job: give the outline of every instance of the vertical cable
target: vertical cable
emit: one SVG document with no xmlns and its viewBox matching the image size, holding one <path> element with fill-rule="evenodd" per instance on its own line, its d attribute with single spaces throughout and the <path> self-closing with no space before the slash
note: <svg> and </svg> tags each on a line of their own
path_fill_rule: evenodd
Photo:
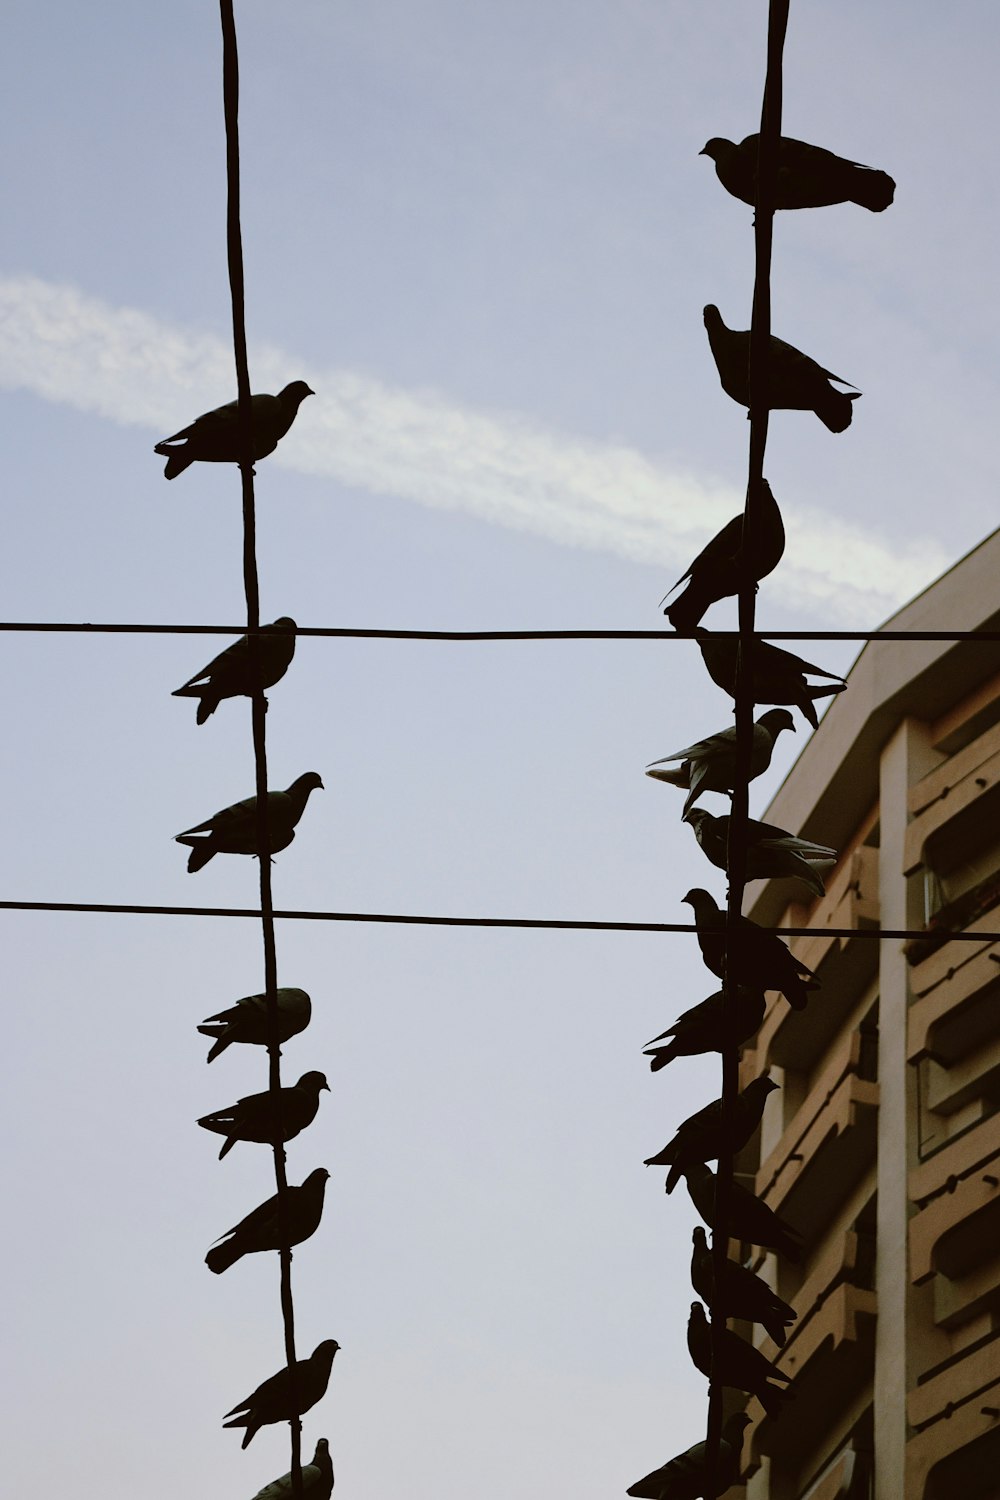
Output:
<svg viewBox="0 0 1000 1500">
<path fill-rule="evenodd" d="M 789 0 L 769 0 L 766 78 L 759 135 L 755 211 L 755 279 L 749 349 L 749 399 L 750 437 L 748 482 L 742 533 L 742 556 L 746 560 L 758 518 L 768 429 L 768 365 L 771 324 L 770 274 L 776 174 L 781 128 L 782 94 L 782 57 L 788 18 Z M 753 728 L 753 663 L 756 586 L 748 569 L 744 569 L 738 597 L 739 639 L 735 688 L 736 764 L 727 851 L 728 893 L 723 987 L 725 1012 L 735 1005 L 739 979 L 738 935 L 745 885 L 750 768 Z M 711 1366 L 707 1436 L 707 1496 L 716 1497 L 723 1417 L 723 1383 L 714 1379 L 727 1326 L 721 1295 L 714 1295 L 711 1313 Z M 733 1152 L 725 1146 L 719 1155 L 712 1241 L 713 1286 L 721 1288 L 728 1251 Z M 739 1048 L 734 1046 L 722 1049 L 722 1138 L 728 1140 L 739 1083 Z"/>
<path fill-rule="evenodd" d="M 258 681 L 252 697 L 252 726 L 256 781 L 257 834 L 268 1034 L 269 1080 L 276 1126 L 273 1154 L 278 1201 L 280 1292 L 286 1362 L 291 1386 L 291 1406 L 295 1408 L 294 1367 L 296 1362 L 290 1252 L 287 1229 L 287 1180 L 284 1147 L 282 1143 L 280 1055 L 276 953 L 271 875 L 265 723 L 266 703 L 260 681 L 260 616 L 256 548 L 252 408 L 246 338 L 244 280 L 240 210 L 240 170 L 238 120 L 239 86 L 238 51 L 232 0 L 220 0 L 223 47 L 223 81 L 227 168 L 227 246 L 237 384 L 243 527 L 243 567 L 251 677 Z M 295 1500 L 302 1500 L 301 1420 L 295 1415 L 290 1419 L 292 1493 Z"/>
</svg>

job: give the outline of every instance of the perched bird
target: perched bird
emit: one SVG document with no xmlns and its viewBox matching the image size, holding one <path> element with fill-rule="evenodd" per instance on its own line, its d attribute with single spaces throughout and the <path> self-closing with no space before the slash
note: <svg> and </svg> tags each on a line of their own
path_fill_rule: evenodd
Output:
<svg viewBox="0 0 1000 1500">
<path fill-rule="evenodd" d="M 651 778 L 689 790 L 682 810 L 685 817 L 703 791 L 731 792 L 736 781 L 737 740 L 735 727 L 728 727 L 653 763 L 645 771 Z M 769 768 L 776 739 L 784 729 L 795 731 L 792 715 L 784 707 L 769 710 L 754 724 L 751 742 L 750 765 L 750 780 L 755 779 Z M 668 770 L 659 769 L 665 762 L 681 760 L 679 768 Z"/>
<path fill-rule="evenodd" d="M 239 463 L 240 457 L 240 426 L 238 418 L 238 401 L 233 401 L 200 416 L 188 426 L 155 445 L 154 452 L 167 458 L 165 477 L 171 481 L 195 461 Z M 315 394 L 304 381 L 298 380 L 285 386 L 278 395 L 258 394 L 251 398 L 254 461 L 261 459 L 272 453 L 295 419 L 301 402 L 308 396 Z"/>
<path fill-rule="evenodd" d="M 755 989 L 780 991 L 793 1008 L 803 1009 L 807 1003 L 809 991 L 820 987 L 811 969 L 794 956 L 777 935 L 760 927 L 748 918 L 742 916 L 737 926 L 738 944 L 734 959 L 740 983 Z M 725 944 L 726 912 L 719 908 L 710 894 L 702 888 L 692 888 L 682 900 L 692 906 L 703 960 L 711 972 L 722 978 Z"/>
<path fill-rule="evenodd" d="M 753 660 L 752 697 L 754 704 L 782 704 L 797 706 L 814 729 L 819 726 L 813 700 L 843 692 L 847 685 L 845 680 L 767 642 L 757 640 L 752 643 Z M 735 697 L 738 641 L 720 638 L 699 630 L 698 643 L 707 671 L 714 682 L 731 697 Z M 833 685 L 814 686 L 806 683 L 806 675 L 815 675 L 831 679 Z"/>
<path fill-rule="evenodd" d="M 631 1486 L 625 1493 L 636 1500 L 698 1500 L 705 1495 L 710 1481 L 707 1464 L 708 1453 L 706 1441 L 701 1441 Z M 744 1411 L 728 1416 L 723 1425 L 716 1476 L 717 1484 L 712 1491 L 720 1496 L 738 1480 L 741 1468 L 741 1454 L 745 1429 L 752 1420 Z"/>
<path fill-rule="evenodd" d="M 212 715 L 224 698 L 253 695 L 258 686 L 262 689 L 271 687 L 284 676 L 294 655 L 296 624 L 290 617 L 282 617 L 262 628 L 257 654 L 258 676 L 254 673 L 249 641 L 246 635 L 228 647 L 171 695 L 199 699 L 196 721 L 200 726 Z"/>
<path fill-rule="evenodd" d="M 329 1381 L 333 1359 L 340 1346 L 336 1340 L 325 1340 L 319 1344 L 309 1358 L 296 1360 L 291 1369 L 287 1366 L 265 1381 L 248 1397 L 226 1413 L 225 1428 L 246 1428 L 241 1447 L 245 1450 L 260 1427 L 303 1415 L 324 1396 Z"/>
<path fill-rule="evenodd" d="M 715 1160 L 725 1148 L 736 1154 L 750 1140 L 759 1125 L 767 1096 L 779 1086 L 765 1075 L 751 1081 L 734 1101 L 728 1132 L 723 1132 L 722 1099 L 717 1099 L 682 1122 L 671 1141 L 654 1156 L 645 1161 L 645 1165 L 668 1165 L 670 1169 L 666 1181 L 666 1193 L 671 1194 L 687 1163 Z"/>
<path fill-rule="evenodd" d="M 334 1474 L 329 1452 L 328 1439 L 318 1440 L 312 1460 L 301 1468 L 303 1500 L 330 1500 L 334 1484 Z M 259 1490 L 252 1500 L 290 1500 L 293 1495 L 292 1476 L 290 1472 Z"/>
<path fill-rule="evenodd" d="M 776 1414 L 792 1393 L 769 1382 L 774 1381 L 790 1382 L 791 1377 L 766 1358 L 760 1351 L 726 1328 L 723 1332 L 719 1354 L 719 1368 L 712 1369 L 711 1328 L 701 1302 L 692 1302 L 687 1333 L 688 1350 L 695 1367 L 713 1382 L 745 1391 L 757 1397 L 770 1416 Z"/>
<path fill-rule="evenodd" d="M 785 534 L 781 514 L 768 484 L 764 479 L 752 526 L 749 545 L 745 553 L 743 547 L 743 514 L 736 516 L 723 527 L 698 555 L 665 597 L 687 580 L 687 587 L 663 612 L 678 633 L 691 633 L 712 603 L 735 594 L 748 582 L 757 583 L 773 571 L 785 551 Z"/>
<path fill-rule="evenodd" d="M 196 1028 L 199 1033 L 216 1039 L 206 1059 L 209 1063 L 233 1043 L 267 1045 L 269 1040 L 266 993 L 259 993 L 240 999 L 231 1007 L 208 1018 Z M 276 992 L 278 1016 L 278 1042 L 283 1043 L 306 1028 L 311 1018 L 311 999 L 304 990 L 293 987 L 279 987 Z"/>
<path fill-rule="evenodd" d="M 745 879 L 750 880 L 794 877 L 802 881 L 814 895 L 821 897 L 826 893 L 820 872 L 833 868 L 838 857 L 835 849 L 795 836 L 779 827 L 748 819 Z M 693 808 L 683 814 L 683 820 L 692 827 L 700 848 L 712 864 L 724 871 L 728 869 L 727 850 L 730 822 L 729 815 L 715 817 L 702 808 Z"/>
<path fill-rule="evenodd" d="M 802 1252 L 797 1242 L 802 1236 L 759 1198 L 737 1181 L 732 1182 L 727 1229 L 731 1237 L 772 1250 L 795 1263 L 801 1260 Z M 716 1174 L 704 1163 L 690 1162 L 683 1170 L 689 1194 L 697 1211 L 709 1228 L 714 1228 L 716 1184 Z"/>
<path fill-rule="evenodd" d="M 219 1237 L 224 1243 L 214 1245 L 205 1256 L 206 1264 L 214 1274 L 221 1274 L 245 1255 L 295 1246 L 310 1238 L 318 1227 L 322 1216 L 326 1183 L 330 1175 L 325 1168 L 313 1170 L 300 1186 L 287 1188 L 285 1209 L 285 1239 L 281 1236 L 279 1224 L 279 1202 L 277 1193 L 254 1209 L 235 1226 Z"/>
<path fill-rule="evenodd" d="M 238 1141 L 278 1144 L 291 1140 L 311 1123 L 318 1110 L 320 1092 L 329 1089 L 324 1073 L 309 1070 L 294 1085 L 280 1089 L 276 1107 L 276 1097 L 270 1090 L 240 1099 L 232 1106 L 216 1111 L 198 1119 L 197 1123 L 203 1128 L 227 1137 L 219 1154 L 220 1161 Z"/>
<path fill-rule="evenodd" d="M 196 873 L 218 853 L 258 855 L 257 824 L 257 797 L 252 796 L 217 812 L 211 817 L 176 836 L 174 841 L 191 847 L 187 868 L 189 873 Z M 288 846 L 295 836 L 294 830 L 303 813 L 310 793 L 315 789 L 323 789 L 323 783 L 316 771 L 300 775 L 285 791 L 269 791 L 267 804 L 270 853 L 275 854 Z"/>
<path fill-rule="evenodd" d="M 854 403 L 861 392 L 846 393 L 836 390 L 831 382 L 846 385 L 853 384 L 837 376 L 794 347 L 772 335 L 770 339 L 768 367 L 768 409 L 810 409 L 832 432 L 842 432 L 851 424 Z M 730 329 L 725 324 L 717 307 L 709 303 L 704 310 L 704 321 L 723 389 L 736 403 L 750 407 L 749 375 L 750 332 Z"/>
<path fill-rule="evenodd" d="M 670 1027 L 646 1044 L 643 1054 L 651 1058 L 651 1072 L 659 1071 L 678 1056 L 690 1056 L 739 1046 L 758 1030 L 763 1020 L 766 1002 L 763 990 L 737 987 L 732 1004 L 726 1005 L 724 990 L 719 990 L 681 1015 Z M 664 1048 L 655 1046 L 666 1037 L 673 1038 Z"/>
<path fill-rule="evenodd" d="M 825 149 L 788 137 L 780 137 L 774 199 L 774 209 L 790 210 L 820 207 L 852 202 L 873 212 L 881 212 L 893 202 L 896 183 L 887 173 L 840 157 Z M 709 139 L 701 153 L 713 159 L 718 179 L 730 194 L 752 207 L 756 205 L 758 136 L 755 132 L 738 144 L 719 137 Z"/>
<path fill-rule="evenodd" d="M 795 1321 L 797 1316 L 793 1308 L 785 1302 L 763 1280 L 747 1267 L 726 1259 L 721 1282 L 721 1306 L 727 1318 L 737 1318 L 761 1324 L 778 1347 L 784 1347 L 787 1337 L 787 1327 Z M 694 1229 L 691 1269 L 692 1286 L 700 1298 L 712 1309 L 716 1306 L 713 1256 L 704 1230 L 699 1226 Z"/>
</svg>

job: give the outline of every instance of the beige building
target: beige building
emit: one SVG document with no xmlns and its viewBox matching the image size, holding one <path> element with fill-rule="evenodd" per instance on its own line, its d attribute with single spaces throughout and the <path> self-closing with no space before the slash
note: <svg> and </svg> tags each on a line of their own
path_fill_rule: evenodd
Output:
<svg viewBox="0 0 1000 1500">
<path fill-rule="evenodd" d="M 738 1164 L 749 1184 L 804 1234 L 805 1254 L 799 1267 L 761 1255 L 755 1263 L 799 1313 L 779 1364 L 794 1376 L 794 1400 L 772 1421 L 751 1401 L 746 1458 L 745 1500 L 996 1500 L 1000 1495 L 1000 941 L 948 941 L 949 931 L 1000 932 L 1000 642 L 880 641 L 870 643 L 770 807 L 767 819 L 842 851 L 823 900 L 800 903 L 792 881 L 750 886 L 747 910 L 759 923 L 811 927 L 792 947 L 817 972 L 823 987 L 800 1013 L 772 994 L 763 1025 L 742 1063 L 742 1084 L 768 1068 L 782 1089 L 768 1100 L 760 1138 Z M 1000 629 L 1000 535 L 998 531 L 886 624 L 887 631 Z M 867 935 L 875 929 L 924 929 L 928 936 L 909 943 Z M 848 928 L 858 936 L 830 937 L 830 928 Z M 772 1358 L 780 1353 L 765 1337 L 761 1346 Z"/>
</svg>

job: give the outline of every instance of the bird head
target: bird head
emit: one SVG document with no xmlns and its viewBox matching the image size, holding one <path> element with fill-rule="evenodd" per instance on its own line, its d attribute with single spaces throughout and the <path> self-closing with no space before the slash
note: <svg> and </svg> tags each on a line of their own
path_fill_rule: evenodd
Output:
<svg viewBox="0 0 1000 1500">
<path fill-rule="evenodd" d="M 712 817 L 706 810 L 699 807 L 692 807 L 682 814 L 682 820 L 688 823 L 695 829 L 696 833 L 706 819 Z"/>
<path fill-rule="evenodd" d="M 702 888 L 692 888 L 682 899 L 683 902 L 692 906 L 697 914 L 699 906 L 704 908 L 706 903 L 715 906 L 714 901 L 709 892 Z"/>
<path fill-rule="evenodd" d="M 767 729 L 774 740 L 785 729 L 796 732 L 793 714 L 786 708 L 773 708 L 764 713 L 758 721 L 758 725 Z"/>
<path fill-rule="evenodd" d="M 299 792 L 306 796 L 314 789 L 325 789 L 320 775 L 313 770 L 300 776 L 288 789 L 288 793 Z"/>
<path fill-rule="evenodd" d="M 693 1230 L 692 1239 L 696 1252 L 706 1252 L 708 1248 L 707 1237 L 704 1228 L 698 1226 Z"/>
<path fill-rule="evenodd" d="M 320 1343 L 313 1352 L 312 1359 L 322 1358 L 331 1362 L 341 1347 L 334 1338 L 333 1340 L 325 1340 Z"/>
<path fill-rule="evenodd" d="M 724 327 L 723 321 L 719 310 L 717 306 L 713 304 L 707 304 L 703 310 L 703 316 L 705 327 L 710 332 Z"/>
<path fill-rule="evenodd" d="M 311 1184 L 325 1183 L 330 1177 L 330 1172 L 324 1168 L 319 1168 L 313 1170 L 303 1184 L 303 1186 L 308 1186 Z"/>
<path fill-rule="evenodd" d="M 296 380 L 287 385 L 279 394 L 279 400 L 292 404 L 298 407 L 305 398 L 316 393 L 303 380 Z"/>
<path fill-rule="evenodd" d="M 280 632 L 284 633 L 295 632 L 297 628 L 296 622 L 290 617 L 280 617 L 271 624 L 263 629 L 272 632 Z"/>
<path fill-rule="evenodd" d="M 698 154 L 708 156 L 717 163 L 727 152 L 732 150 L 733 143 L 724 138 L 715 137 L 710 139 Z"/>
<path fill-rule="evenodd" d="M 306 1073 L 299 1080 L 296 1087 L 308 1091 L 329 1091 L 329 1085 L 323 1073 L 314 1070 Z"/>
</svg>

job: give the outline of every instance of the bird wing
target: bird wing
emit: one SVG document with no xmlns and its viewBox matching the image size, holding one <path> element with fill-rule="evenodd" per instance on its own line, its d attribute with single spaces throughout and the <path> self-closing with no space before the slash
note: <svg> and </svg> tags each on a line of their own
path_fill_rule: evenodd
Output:
<svg viewBox="0 0 1000 1500">
<path fill-rule="evenodd" d="M 238 402 L 234 401 L 204 413 L 187 426 L 163 441 L 172 442 L 193 437 L 201 437 L 227 430 L 234 421 L 237 413 Z"/>
</svg>

